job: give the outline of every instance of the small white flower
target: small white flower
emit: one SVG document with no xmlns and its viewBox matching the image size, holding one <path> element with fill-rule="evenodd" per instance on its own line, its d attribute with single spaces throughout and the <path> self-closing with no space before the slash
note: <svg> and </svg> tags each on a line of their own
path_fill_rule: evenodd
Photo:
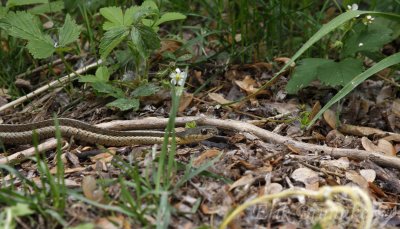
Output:
<svg viewBox="0 0 400 229">
<path fill-rule="evenodd" d="M 187 77 L 187 73 L 184 71 L 182 71 L 178 68 L 176 68 L 175 71 L 170 74 L 171 82 L 174 85 L 183 86 Z"/>
<path fill-rule="evenodd" d="M 347 5 L 347 9 L 350 11 L 353 11 L 358 10 L 358 5 L 357 4 L 353 4 L 351 5 Z"/>
<path fill-rule="evenodd" d="M 363 43 L 359 43 L 358 46 L 360 47 L 364 45 Z"/>
<path fill-rule="evenodd" d="M 365 25 L 370 24 L 374 21 L 375 18 L 370 15 L 367 15 L 362 21 Z"/>
</svg>

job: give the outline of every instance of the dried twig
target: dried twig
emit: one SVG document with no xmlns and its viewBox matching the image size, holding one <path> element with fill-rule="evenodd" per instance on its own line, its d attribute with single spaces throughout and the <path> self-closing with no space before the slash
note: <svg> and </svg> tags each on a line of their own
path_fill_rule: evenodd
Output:
<svg viewBox="0 0 400 229">
<path fill-rule="evenodd" d="M 101 60 L 98 61 L 77 70 L 76 72 L 78 74 L 73 73 L 69 74 L 61 78 L 51 82 L 50 83 L 45 85 L 26 95 L 15 100 L 0 107 L 0 111 L 2 111 L 8 109 L 8 108 L 16 106 L 33 97 L 43 92 L 44 92 L 50 88 L 58 86 L 64 84 L 64 83 L 69 81 L 75 79 L 77 75 L 82 73 L 101 64 Z"/>
</svg>

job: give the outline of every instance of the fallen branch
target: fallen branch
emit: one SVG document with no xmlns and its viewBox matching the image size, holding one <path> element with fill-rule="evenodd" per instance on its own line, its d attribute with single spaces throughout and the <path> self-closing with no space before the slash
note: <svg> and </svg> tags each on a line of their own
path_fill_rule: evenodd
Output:
<svg viewBox="0 0 400 229">
<path fill-rule="evenodd" d="M 100 60 L 96 62 L 83 67 L 77 70 L 76 71 L 77 74 L 73 73 L 67 75 L 61 78 L 51 82 L 50 83 L 45 85 L 26 95 L 15 100 L 0 107 L 0 111 L 2 111 L 8 109 L 8 108 L 16 106 L 33 97 L 39 94 L 44 92 L 50 88 L 58 86 L 64 84 L 64 83 L 74 79 L 78 76 L 77 75 L 85 72 L 92 68 L 96 67 L 101 64 L 102 60 Z"/>
</svg>

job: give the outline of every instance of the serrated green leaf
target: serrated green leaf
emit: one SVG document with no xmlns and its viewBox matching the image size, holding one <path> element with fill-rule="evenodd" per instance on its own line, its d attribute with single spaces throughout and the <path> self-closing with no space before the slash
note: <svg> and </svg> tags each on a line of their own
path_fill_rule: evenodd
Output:
<svg viewBox="0 0 400 229">
<path fill-rule="evenodd" d="M 158 21 L 154 24 L 157 26 L 163 23 L 170 21 L 177 20 L 181 20 L 186 19 L 186 16 L 180 13 L 176 12 L 169 12 L 164 14 L 157 20 Z"/>
<path fill-rule="evenodd" d="M 67 15 L 64 24 L 59 30 L 59 46 L 63 47 L 70 43 L 71 43 L 78 39 L 80 32 L 81 27 L 76 24 L 75 20 L 72 19 L 68 13 Z"/>
<path fill-rule="evenodd" d="M 146 8 L 140 7 L 140 8 L 133 16 L 133 23 L 136 24 L 140 24 L 142 20 L 143 19 L 149 16 L 157 15 L 158 13 L 158 11 L 150 8 Z"/>
<path fill-rule="evenodd" d="M 152 0 L 147 0 L 143 2 L 140 7 L 145 9 L 149 9 L 158 11 L 159 10 L 157 4 Z"/>
<path fill-rule="evenodd" d="M 153 84 L 148 84 L 140 86 L 134 90 L 131 94 L 132 97 L 140 97 L 152 95 L 156 93 L 159 89 L 160 88 Z"/>
<path fill-rule="evenodd" d="M 324 64 L 333 62 L 332 60 L 317 58 L 306 58 L 299 61 L 299 62 L 295 69 L 293 74 L 290 79 L 286 87 L 286 89 L 289 94 L 293 94 L 297 93 L 300 89 L 307 86 L 313 81 L 317 79 L 318 68 L 319 66 Z"/>
<path fill-rule="evenodd" d="M 185 54 L 184 54 L 180 56 L 175 60 L 178 62 L 180 62 L 187 61 L 193 58 L 193 55 L 189 53 Z"/>
<path fill-rule="evenodd" d="M 15 6 L 19 6 L 35 4 L 44 3 L 48 3 L 48 0 L 8 0 L 6 6 L 8 8 L 14 7 Z"/>
<path fill-rule="evenodd" d="M 34 58 L 39 59 L 41 59 L 46 58 L 51 56 L 55 50 L 54 46 L 49 42 L 51 41 L 39 40 L 28 40 L 28 44 L 27 45 L 28 51 L 32 54 Z M 49 35 L 48 38 L 48 39 L 52 41 Z"/>
<path fill-rule="evenodd" d="M 64 8 L 64 1 L 55 1 L 53 2 L 47 3 L 36 6 L 30 9 L 28 9 L 28 12 L 35 15 L 48 13 L 61 12 Z"/>
<path fill-rule="evenodd" d="M 355 56 L 359 52 L 364 51 L 373 52 L 377 51 L 385 44 L 389 42 L 393 39 L 392 36 L 393 31 L 389 28 L 380 24 L 376 23 L 371 24 L 367 26 L 361 23 L 360 23 L 353 27 L 353 31 L 349 37 L 343 42 L 344 44 L 342 54 L 344 56 Z"/>
<path fill-rule="evenodd" d="M 148 56 L 148 51 L 150 50 L 154 50 L 160 47 L 160 40 L 156 33 L 150 28 L 146 26 L 142 25 L 138 24 L 140 25 L 134 26 L 132 27 L 131 32 L 131 40 L 133 44 L 140 54 L 144 57 Z"/>
<path fill-rule="evenodd" d="M 113 28 L 114 27 L 123 26 L 124 24 L 124 18 L 123 13 L 121 7 L 117 7 L 113 6 L 114 7 L 108 7 L 102 8 L 100 9 L 100 13 L 103 17 L 107 19 L 108 21 L 103 24 L 103 29 L 105 30 L 109 30 Z"/>
<path fill-rule="evenodd" d="M 100 42 L 100 54 L 102 59 L 106 59 L 106 58 L 113 49 L 129 35 L 129 29 L 128 31 L 126 27 L 115 27 L 105 33 Z"/>
<path fill-rule="evenodd" d="M 135 15 L 138 10 L 140 10 L 140 7 L 136 6 L 134 6 L 129 8 L 125 11 L 124 18 L 124 25 L 129 26 L 133 24 L 134 15 Z"/>
<path fill-rule="evenodd" d="M 358 59 L 348 58 L 338 62 L 331 62 L 319 65 L 317 75 L 319 80 L 326 85 L 331 86 L 335 86 L 339 85 L 343 86 L 352 80 L 352 79 L 363 71 L 363 62 Z"/>
<path fill-rule="evenodd" d="M 42 40 L 53 44 L 53 40 L 47 38 L 40 29 L 39 22 L 36 16 L 22 11 L 16 12 L 9 12 L 5 19 L 5 23 L 9 25 L 8 33 L 12 36 L 28 40 Z"/>
<path fill-rule="evenodd" d="M 130 99 L 124 98 L 120 98 L 112 102 L 107 104 L 108 107 L 116 107 L 122 111 L 131 110 L 129 109 L 138 110 L 140 104 L 138 99 Z"/>
<path fill-rule="evenodd" d="M 95 82 L 90 85 L 97 91 L 97 92 L 106 94 L 115 98 L 119 98 L 124 97 L 124 92 L 119 88 L 115 87 L 112 85 L 108 83 L 104 82 Z"/>
</svg>

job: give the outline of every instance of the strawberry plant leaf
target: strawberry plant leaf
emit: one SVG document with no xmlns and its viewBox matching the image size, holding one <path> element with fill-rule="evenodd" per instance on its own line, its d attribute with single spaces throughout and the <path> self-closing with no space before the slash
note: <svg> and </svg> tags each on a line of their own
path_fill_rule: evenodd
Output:
<svg viewBox="0 0 400 229">
<path fill-rule="evenodd" d="M 76 24 L 75 20 L 72 19 L 68 13 L 67 15 L 64 24 L 59 30 L 59 45 L 62 47 L 66 46 L 68 44 L 73 42 L 78 39 L 80 32 L 81 27 Z"/>
<path fill-rule="evenodd" d="M 119 88 L 115 87 L 112 85 L 105 82 L 95 82 L 90 85 L 97 91 L 97 92 L 106 94 L 115 98 L 120 98 L 124 97 L 124 92 Z"/>
<path fill-rule="evenodd" d="M 318 67 L 324 64 L 331 63 L 334 61 L 326 59 L 318 58 L 306 58 L 299 61 L 299 62 L 295 69 L 293 74 L 286 87 L 287 92 L 290 94 L 294 94 L 298 92 L 301 88 L 305 87 L 311 83 L 313 81 L 317 79 L 318 69 Z"/>
<path fill-rule="evenodd" d="M 115 27 L 105 33 L 100 42 L 100 54 L 102 59 L 105 59 L 114 48 L 126 38 L 129 34 L 129 32 L 126 27 L 122 26 L 118 26 L 120 27 Z"/>
<path fill-rule="evenodd" d="M 79 78 L 79 81 L 82 82 L 93 83 L 98 82 L 102 82 L 106 83 L 109 82 L 110 73 L 109 72 L 108 68 L 104 66 L 100 66 L 96 71 L 95 76 L 93 75 L 86 75 Z"/>
<path fill-rule="evenodd" d="M 120 7 L 106 7 L 100 9 L 100 14 L 105 18 L 108 20 L 103 25 L 103 29 L 105 30 L 109 30 L 114 28 L 115 27 L 119 27 L 124 25 L 124 18 L 122 10 Z"/>
<path fill-rule="evenodd" d="M 357 52 L 366 51 L 373 52 L 377 51 L 385 44 L 391 41 L 393 37 L 392 36 L 393 31 L 389 28 L 380 24 L 374 23 L 367 26 L 361 23 L 359 23 L 353 27 L 353 31 L 350 36 L 346 39 L 344 41 L 343 51 L 342 55 L 346 57 L 347 56 L 356 56 Z"/>
<path fill-rule="evenodd" d="M 39 59 L 46 58 L 51 56 L 55 50 L 55 49 L 52 43 L 50 36 L 46 35 L 47 41 L 45 40 L 28 40 L 28 43 L 26 47 L 27 47 L 29 52 L 33 55 L 34 58 Z"/>
<path fill-rule="evenodd" d="M 354 77 L 360 74 L 363 70 L 363 64 L 362 60 L 352 58 L 348 58 L 338 62 L 329 62 L 319 65 L 317 69 L 317 76 L 320 81 L 326 85 L 331 86 L 336 86 L 338 85 L 343 86 L 350 82 Z"/>
<path fill-rule="evenodd" d="M 156 93 L 159 89 L 160 88 L 153 84 L 148 84 L 140 86 L 134 90 L 131 94 L 132 97 L 140 97 L 152 95 Z"/>
<path fill-rule="evenodd" d="M 29 13 L 37 15 L 42 14 L 48 13 L 61 12 L 64 8 L 64 1 L 53 1 L 55 2 L 44 3 L 46 4 L 41 4 L 32 8 L 28 10 Z"/>
<path fill-rule="evenodd" d="M 108 107 L 116 107 L 122 111 L 131 110 L 129 109 L 138 110 L 140 104 L 138 99 L 132 98 L 134 99 L 120 98 L 112 102 L 107 104 Z"/>
</svg>

